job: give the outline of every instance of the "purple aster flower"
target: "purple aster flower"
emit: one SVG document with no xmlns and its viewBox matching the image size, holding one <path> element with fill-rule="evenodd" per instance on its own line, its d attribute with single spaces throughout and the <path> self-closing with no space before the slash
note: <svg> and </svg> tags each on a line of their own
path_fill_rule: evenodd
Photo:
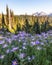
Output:
<svg viewBox="0 0 52 65">
<path fill-rule="evenodd" d="M 34 46 L 35 44 L 35 42 L 31 42 L 31 45 Z"/>
<path fill-rule="evenodd" d="M 19 56 L 22 60 L 25 56 L 25 53 L 20 53 Z"/>
<path fill-rule="evenodd" d="M 12 42 L 12 39 L 8 38 L 6 38 L 6 41 L 10 43 Z"/>
<path fill-rule="evenodd" d="M 18 64 L 17 60 L 13 60 L 12 63 L 12 65 L 18 65 Z"/>
<path fill-rule="evenodd" d="M 19 47 L 14 47 L 11 51 L 13 52 L 19 49 Z"/>
<path fill-rule="evenodd" d="M 37 39 L 35 43 L 37 44 L 41 44 L 40 43 Z"/>
<path fill-rule="evenodd" d="M 8 45 L 6 44 L 4 44 L 3 47 L 4 48 L 8 47 Z"/>
<path fill-rule="evenodd" d="M 13 35 L 11 39 L 12 41 L 17 39 L 17 35 L 16 37 L 14 36 Z"/>
<path fill-rule="evenodd" d="M 4 44 L 4 42 L 6 41 L 2 40 L 1 39 L 0 44 Z"/>
<path fill-rule="evenodd" d="M 41 35 L 45 37 L 45 33 L 43 33 L 45 32 L 41 33 Z"/>
</svg>

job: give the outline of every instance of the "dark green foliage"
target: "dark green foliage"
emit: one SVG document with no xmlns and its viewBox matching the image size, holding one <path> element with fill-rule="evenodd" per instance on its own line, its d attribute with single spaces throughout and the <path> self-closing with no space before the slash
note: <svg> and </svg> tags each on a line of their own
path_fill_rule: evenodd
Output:
<svg viewBox="0 0 52 65">
<path fill-rule="evenodd" d="M 4 34 L 6 33 L 7 30 L 9 32 L 8 27 L 6 26 L 6 24 L 5 24 L 5 18 L 4 18 L 4 14 L 2 13 L 2 30 Z M 6 27 L 6 28 L 5 28 Z"/>
<path fill-rule="evenodd" d="M 48 20 L 46 21 L 45 22 L 41 24 L 41 32 L 45 32 L 46 33 L 49 29 L 49 24 Z"/>
<path fill-rule="evenodd" d="M 13 31 L 15 31 L 15 35 L 16 34 L 20 31 L 21 31 L 21 29 L 19 25 L 17 25 L 17 29 Z"/>
<path fill-rule="evenodd" d="M 35 21 L 34 24 L 32 27 L 32 31 L 35 32 Z"/>
<path fill-rule="evenodd" d="M 48 29 L 48 23 L 49 25 L 48 21 L 45 21 L 45 27 L 44 25 L 45 33 Z"/>
<path fill-rule="evenodd" d="M 6 7 L 6 14 L 7 12 L 6 16 L 7 26 L 9 23 L 9 10 L 7 5 Z"/>
<path fill-rule="evenodd" d="M 5 61 L 0 64 L 3 65 L 12 65 L 12 61 L 15 60 L 19 62 L 20 62 L 19 58 L 14 54 L 16 53 L 11 52 L 13 53 L 8 53 L 7 56 L 2 60 Z"/>
<path fill-rule="evenodd" d="M 4 15 L 2 12 L 2 31 L 4 31 L 4 26 L 5 22 Z"/>
<path fill-rule="evenodd" d="M 5 24 L 4 14 L 2 12 L 2 27 L 3 35 L 7 34 L 6 33 Z"/>
<path fill-rule="evenodd" d="M 21 31 L 21 29 L 20 25 L 21 24 L 17 25 L 17 31 Z"/>
<path fill-rule="evenodd" d="M 29 33 L 30 31 L 31 26 L 30 25 L 28 21 L 28 19 L 26 19 L 25 22 L 25 27 L 24 25 L 25 31 Z"/>
<path fill-rule="evenodd" d="M 38 21 L 38 17 L 36 22 L 34 22 L 33 29 L 33 30 L 36 34 L 40 34 L 41 33 L 40 29 L 40 25 Z"/>
<path fill-rule="evenodd" d="M 49 30 L 52 30 L 52 26 L 49 25 Z"/>
<path fill-rule="evenodd" d="M 42 22 L 41 27 L 41 32 L 44 32 L 45 28 L 43 27 L 45 26 L 44 22 Z"/>
</svg>

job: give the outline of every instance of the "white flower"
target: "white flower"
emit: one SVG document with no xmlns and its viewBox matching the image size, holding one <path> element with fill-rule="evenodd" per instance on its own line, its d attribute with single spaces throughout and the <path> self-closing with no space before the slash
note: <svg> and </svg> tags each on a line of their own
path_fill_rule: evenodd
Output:
<svg viewBox="0 0 52 65">
<path fill-rule="evenodd" d="M 8 47 L 8 45 L 6 44 L 4 44 L 3 47 L 4 48 Z"/>
<path fill-rule="evenodd" d="M 41 45 L 44 45 L 43 41 L 42 43 L 41 41 Z"/>
<path fill-rule="evenodd" d="M 0 58 L 1 59 L 3 59 L 5 55 L 1 55 Z"/>
<path fill-rule="evenodd" d="M 6 53 L 9 53 L 10 51 L 10 49 L 8 49 L 7 48 Z"/>
<path fill-rule="evenodd" d="M 42 48 L 39 46 L 37 46 L 37 50 L 41 50 Z"/>
<path fill-rule="evenodd" d="M 28 61 L 31 61 L 31 57 L 29 55 L 28 57 Z"/>
<path fill-rule="evenodd" d="M 26 47 L 24 46 L 21 47 L 24 49 L 26 49 Z"/>
<path fill-rule="evenodd" d="M 37 44 L 35 42 L 31 42 L 32 47 L 33 46 Z"/>
<path fill-rule="evenodd" d="M 23 43 L 24 47 L 26 44 L 27 43 Z"/>
<path fill-rule="evenodd" d="M 20 52 L 19 57 L 23 59 L 25 57 L 25 53 L 21 53 Z"/>
</svg>

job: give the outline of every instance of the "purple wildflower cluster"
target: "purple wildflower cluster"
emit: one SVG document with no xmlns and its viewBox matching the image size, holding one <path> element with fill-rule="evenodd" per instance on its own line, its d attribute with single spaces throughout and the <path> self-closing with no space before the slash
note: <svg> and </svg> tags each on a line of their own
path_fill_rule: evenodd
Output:
<svg viewBox="0 0 52 65">
<path fill-rule="evenodd" d="M 49 33 L 49 31 L 47 33 L 35 34 L 35 35 L 32 35 L 25 32 L 24 31 L 22 32 L 20 31 L 17 35 L 14 35 L 14 34 L 9 34 L 9 36 L 3 37 L 2 36 L 0 37 L 0 45 L 1 46 L 0 49 L 1 50 L 0 53 L 1 55 L 0 55 L 0 59 L 3 59 L 8 53 L 12 53 L 12 52 L 16 53 L 17 52 L 17 55 L 15 55 L 19 57 L 19 59 L 24 59 L 24 58 L 27 58 L 28 61 L 32 61 L 33 59 L 35 59 L 35 55 L 33 55 L 35 51 L 34 51 L 34 49 L 37 51 L 40 51 L 40 50 L 45 49 L 45 46 L 48 46 L 48 41 L 49 43 L 52 43 L 52 33 Z M 15 59 L 14 60 L 12 60 L 12 65 L 18 65 L 18 62 Z M 32 54 L 31 54 L 31 50 L 33 49 L 33 51 Z M 33 49 L 33 48 L 35 48 Z M 3 52 L 3 51 L 5 51 Z M 31 55 L 30 54 L 31 54 Z"/>
<path fill-rule="evenodd" d="M 16 59 L 14 60 L 12 60 L 12 65 L 18 65 L 18 63 Z"/>
</svg>

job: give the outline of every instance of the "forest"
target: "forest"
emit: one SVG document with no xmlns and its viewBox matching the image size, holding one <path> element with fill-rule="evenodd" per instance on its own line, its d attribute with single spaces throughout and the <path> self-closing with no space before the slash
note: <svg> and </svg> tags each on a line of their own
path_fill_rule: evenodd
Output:
<svg viewBox="0 0 52 65">
<path fill-rule="evenodd" d="M 10 11 L 7 5 L 6 7 L 6 14 L 4 16 L 3 12 L 0 17 L 0 30 L 3 30 L 3 33 L 5 31 L 6 33 L 6 31 L 16 34 L 16 32 L 21 31 L 25 31 L 29 33 L 39 33 L 40 35 L 41 32 L 45 32 L 52 29 L 52 16 L 45 16 L 47 15 L 43 16 L 34 16 L 34 14 L 32 15 L 26 15 L 28 14 L 22 15 L 14 15 L 14 13 L 10 8 Z"/>
</svg>

